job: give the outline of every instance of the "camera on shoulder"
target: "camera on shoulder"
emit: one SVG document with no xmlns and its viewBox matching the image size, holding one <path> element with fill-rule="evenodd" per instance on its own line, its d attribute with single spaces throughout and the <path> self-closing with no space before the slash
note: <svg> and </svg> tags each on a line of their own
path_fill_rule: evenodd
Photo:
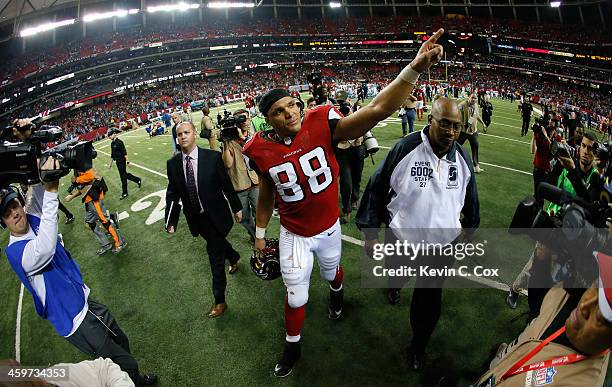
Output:
<svg viewBox="0 0 612 387">
<path fill-rule="evenodd" d="M 2 140 L 0 144 L 0 179 L 4 185 L 17 182 L 25 184 L 35 184 L 41 181 L 45 182 L 54 181 L 66 175 L 72 170 L 85 171 L 93 167 L 93 160 L 97 155 L 91 141 L 80 141 L 76 138 L 65 142 L 48 149 L 46 147 L 48 143 L 54 143 L 62 139 L 64 130 L 57 126 L 44 125 L 39 127 L 33 123 L 27 123 L 26 125 L 5 127 L 0 136 Z M 59 169 L 51 171 L 39 171 L 39 166 L 44 164 L 48 157 L 54 157 L 59 163 Z M 32 132 L 27 138 L 23 139 L 13 135 L 13 129 L 17 129 L 18 133 L 24 133 L 28 130 Z"/>
<path fill-rule="evenodd" d="M 587 201 L 576 197 L 572 194 L 562 189 L 547 183 L 540 183 L 537 189 L 538 195 L 557 206 L 556 211 L 549 213 L 538 204 L 534 197 L 528 197 L 521 201 L 516 209 L 508 233 L 515 235 L 526 235 L 552 248 L 561 255 L 561 259 L 566 269 L 563 275 L 563 282 L 570 287 L 578 287 L 590 284 L 595 279 L 597 266 L 593 256 L 594 250 L 612 255 L 612 246 L 608 231 L 607 222 L 612 215 L 612 207 L 604 200 L 594 201 Z"/>
<path fill-rule="evenodd" d="M 237 115 L 235 116 L 228 116 L 221 120 L 220 125 L 221 126 L 220 135 L 221 141 L 225 142 L 240 139 L 239 126 L 244 123 L 247 119 L 245 115 Z"/>
</svg>

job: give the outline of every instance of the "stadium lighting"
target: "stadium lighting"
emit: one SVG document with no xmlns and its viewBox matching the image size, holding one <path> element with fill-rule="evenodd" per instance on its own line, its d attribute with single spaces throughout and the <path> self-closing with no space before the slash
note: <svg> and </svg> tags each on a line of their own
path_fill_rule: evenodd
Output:
<svg viewBox="0 0 612 387">
<path fill-rule="evenodd" d="M 560 7 L 561 3 L 560 1 L 553 1 L 549 3 L 552 8 L 556 8 Z"/>
<path fill-rule="evenodd" d="M 161 11 L 183 11 L 191 9 L 197 9 L 201 6 L 198 4 L 194 4 L 181 2 L 176 4 L 170 4 L 155 6 L 151 6 L 147 7 L 147 12 L 152 12 L 150 13 Z"/>
<path fill-rule="evenodd" d="M 339 8 L 341 7 L 341 3 L 339 2 L 335 2 L 333 1 L 329 3 L 329 7 L 332 8 Z"/>
<path fill-rule="evenodd" d="M 209 7 L 207 8 L 218 8 L 216 9 L 223 8 L 251 8 L 255 7 L 255 3 L 235 2 L 209 2 L 207 6 Z"/>
<path fill-rule="evenodd" d="M 71 25 L 75 23 L 75 19 L 68 19 L 62 21 L 42 24 L 34 27 L 26 28 L 20 31 L 20 36 L 25 37 L 35 35 L 41 32 L 49 31 L 62 26 Z"/>
<path fill-rule="evenodd" d="M 129 10 L 118 10 L 100 13 L 94 13 L 88 14 L 83 17 L 83 22 L 88 22 L 115 17 L 124 17 L 130 14 L 138 13 L 139 9 L 131 9 Z"/>
</svg>

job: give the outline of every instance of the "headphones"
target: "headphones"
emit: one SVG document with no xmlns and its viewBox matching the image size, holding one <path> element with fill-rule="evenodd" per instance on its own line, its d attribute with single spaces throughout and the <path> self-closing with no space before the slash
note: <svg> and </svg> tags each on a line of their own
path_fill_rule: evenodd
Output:
<svg viewBox="0 0 612 387">
<path fill-rule="evenodd" d="M 6 207 L 10 202 L 16 198 L 17 198 L 23 207 L 25 204 L 25 199 L 21 191 L 18 189 L 9 186 L 0 190 L 0 227 L 5 230 L 6 226 L 2 218 L 5 212 Z"/>
</svg>

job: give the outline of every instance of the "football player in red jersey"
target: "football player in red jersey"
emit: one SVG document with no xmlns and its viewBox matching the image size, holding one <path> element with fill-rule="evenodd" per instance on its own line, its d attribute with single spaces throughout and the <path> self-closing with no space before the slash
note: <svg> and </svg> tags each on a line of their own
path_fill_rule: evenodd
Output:
<svg viewBox="0 0 612 387">
<path fill-rule="evenodd" d="M 330 284 L 329 318 L 336 319 L 341 316 L 343 303 L 343 269 L 340 265 L 341 245 L 341 231 L 339 221 L 338 192 L 338 164 L 333 153 L 334 143 L 360 137 L 381 121 L 395 112 L 412 91 L 419 75 L 443 57 L 443 48 L 436 42 L 444 32 L 441 28 L 421 46 L 415 59 L 383 90 L 368 104 L 350 116 L 344 117 L 332 106 L 320 106 L 306 112 L 302 119 L 303 105 L 285 89 L 274 89 L 265 94 L 259 102 L 259 109 L 273 129 L 257 133 L 244 147 L 243 154 L 247 157 L 249 165 L 260 175 L 260 191 L 257 207 L 255 248 L 261 251 L 265 246 L 265 230 L 272 215 L 276 194 L 278 203 L 281 226 L 279 244 L 282 277 L 287 290 L 285 304 L 286 343 L 282 357 L 273 370 L 277 377 L 287 377 L 301 355 L 300 334 L 304 321 L 310 278 L 315 255 L 318 261 L 321 275 Z"/>
</svg>

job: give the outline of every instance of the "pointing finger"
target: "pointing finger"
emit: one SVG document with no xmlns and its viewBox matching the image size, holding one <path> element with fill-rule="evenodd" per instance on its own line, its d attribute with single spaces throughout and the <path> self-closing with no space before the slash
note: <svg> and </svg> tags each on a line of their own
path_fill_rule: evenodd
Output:
<svg viewBox="0 0 612 387">
<path fill-rule="evenodd" d="M 427 42 L 430 43 L 435 44 L 440 37 L 444 34 L 444 29 L 442 28 L 440 28 L 429 38 Z"/>
</svg>

